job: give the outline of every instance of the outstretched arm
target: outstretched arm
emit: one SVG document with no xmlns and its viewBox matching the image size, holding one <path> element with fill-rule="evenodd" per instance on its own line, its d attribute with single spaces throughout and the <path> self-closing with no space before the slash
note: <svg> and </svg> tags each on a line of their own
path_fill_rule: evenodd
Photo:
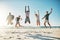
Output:
<svg viewBox="0 0 60 40">
<path fill-rule="evenodd" d="M 53 9 L 51 7 L 51 10 L 49 14 L 51 14 Z"/>
<path fill-rule="evenodd" d="M 44 19 L 46 15 L 42 18 L 43 19 Z"/>
<path fill-rule="evenodd" d="M 25 13 L 26 11 L 26 5 L 25 7 Z"/>
</svg>

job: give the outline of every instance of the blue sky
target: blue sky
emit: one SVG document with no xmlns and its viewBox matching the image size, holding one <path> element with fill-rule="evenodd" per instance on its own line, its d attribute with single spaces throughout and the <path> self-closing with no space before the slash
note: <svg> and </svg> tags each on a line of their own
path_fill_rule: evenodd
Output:
<svg viewBox="0 0 60 40">
<path fill-rule="evenodd" d="M 40 22 L 41 22 L 41 27 L 43 24 L 44 23 L 44 20 L 42 20 L 42 18 L 46 14 L 46 11 L 49 11 L 50 12 L 50 8 L 53 8 L 52 14 L 50 15 L 49 19 L 51 19 L 49 20 L 52 26 L 60 26 L 60 0 L 0 0 L 0 6 L 4 6 L 5 9 L 7 10 L 5 13 L 0 12 L 0 15 L 1 13 L 6 15 L 2 17 L 6 18 L 7 15 L 8 15 L 8 12 L 11 12 L 13 15 L 15 15 L 15 18 L 16 16 L 21 15 L 21 16 L 23 20 L 21 22 L 22 25 L 27 25 L 27 24 L 24 23 L 25 20 L 25 11 L 24 11 L 25 6 L 28 6 L 29 5 L 30 6 L 30 20 L 31 20 L 31 24 L 28 24 L 28 25 L 33 25 L 34 26 L 36 25 L 36 18 L 34 14 L 36 14 L 34 13 L 35 10 L 37 12 L 38 9 L 40 13 Z M 2 16 L 0 17 L 0 19 L 4 20 L 1 18 Z M 14 21 L 15 22 L 15 20 Z M 0 7 L 1 8 L 1 7 Z M 1 9 L 0 9 L 1 10 Z M 5 13 L 6 13 L 6 14 Z M 4 19 L 5 20 L 5 19 Z M 2 24 L 2 23 L 1 23 Z"/>
</svg>

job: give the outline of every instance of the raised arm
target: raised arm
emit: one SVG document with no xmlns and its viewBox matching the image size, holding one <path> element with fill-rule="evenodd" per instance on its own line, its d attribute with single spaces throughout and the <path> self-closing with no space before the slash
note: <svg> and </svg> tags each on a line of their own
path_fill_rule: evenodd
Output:
<svg viewBox="0 0 60 40">
<path fill-rule="evenodd" d="M 38 11 L 38 15 L 39 19 L 40 19 L 39 9 Z"/>
<path fill-rule="evenodd" d="M 53 9 L 51 7 L 51 10 L 49 14 L 51 14 Z"/>
<path fill-rule="evenodd" d="M 44 19 L 46 15 L 42 18 L 43 19 Z"/>
<path fill-rule="evenodd" d="M 28 11 L 30 11 L 29 5 L 28 7 Z"/>
<path fill-rule="evenodd" d="M 38 12 L 38 16 L 39 14 L 39 10 L 37 10 Z"/>
<path fill-rule="evenodd" d="M 25 13 L 26 11 L 26 5 L 25 7 Z"/>
</svg>

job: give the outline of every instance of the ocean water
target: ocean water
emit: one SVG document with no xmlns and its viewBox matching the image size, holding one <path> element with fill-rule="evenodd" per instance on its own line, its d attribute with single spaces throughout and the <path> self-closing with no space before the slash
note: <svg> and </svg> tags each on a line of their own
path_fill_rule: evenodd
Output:
<svg viewBox="0 0 60 40">
<path fill-rule="evenodd" d="M 45 26 L 25 26 L 22 28 L 31 29 L 35 29 L 46 28 Z M 51 28 L 60 28 L 60 26 L 51 26 Z M 48 25 L 47 28 L 50 28 Z"/>
<path fill-rule="evenodd" d="M 17 28 L 29 29 L 35 29 L 46 28 L 45 26 L 21 26 L 23 27 L 19 27 Z M 15 29 L 17 27 L 13 26 L 0 26 L 0 30 L 2 28 L 12 29 Z M 51 28 L 60 28 L 60 26 L 51 26 Z M 50 28 L 48 25 L 47 28 Z"/>
</svg>

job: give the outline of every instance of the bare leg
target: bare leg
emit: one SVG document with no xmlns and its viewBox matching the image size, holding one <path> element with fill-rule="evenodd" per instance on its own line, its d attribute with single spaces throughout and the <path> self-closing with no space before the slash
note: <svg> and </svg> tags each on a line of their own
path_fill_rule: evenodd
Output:
<svg viewBox="0 0 60 40">
<path fill-rule="evenodd" d="M 38 27 L 38 20 L 36 23 Z"/>
<path fill-rule="evenodd" d="M 30 18 L 28 21 L 30 25 Z"/>
<path fill-rule="evenodd" d="M 40 22 L 37 22 L 37 26 L 40 26 Z"/>
<path fill-rule="evenodd" d="M 40 23 L 39 21 L 39 25 L 40 27 Z"/>
<path fill-rule="evenodd" d="M 29 23 L 30 25 L 30 20 Z"/>
<path fill-rule="evenodd" d="M 48 24 L 50 27 L 51 29 L 51 26 L 49 22 L 48 23 Z"/>
<path fill-rule="evenodd" d="M 46 25 L 46 21 L 45 20 L 44 24 L 47 29 Z"/>
<path fill-rule="evenodd" d="M 17 22 L 15 26 L 16 28 L 17 26 Z"/>
<path fill-rule="evenodd" d="M 22 25 L 18 24 L 20 28 L 20 26 Z"/>
</svg>

